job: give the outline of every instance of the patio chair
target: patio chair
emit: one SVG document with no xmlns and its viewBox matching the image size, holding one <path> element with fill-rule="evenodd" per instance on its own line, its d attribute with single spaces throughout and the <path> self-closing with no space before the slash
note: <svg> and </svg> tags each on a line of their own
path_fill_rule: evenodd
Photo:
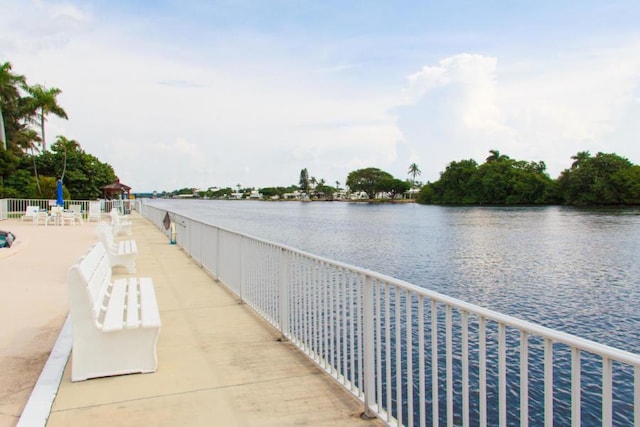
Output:
<svg viewBox="0 0 640 427">
<path fill-rule="evenodd" d="M 26 210 L 24 215 L 22 215 L 21 219 L 24 223 L 25 220 L 35 221 L 36 218 L 39 210 L 39 206 L 27 206 Z"/>
<path fill-rule="evenodd" d="M 76 223 L 77 222 L 83 225 L 83 216 L 81 208 L 81 205 L 69 205 L 69 211 L 73 213 L 74 218 Z"/>
<path fill-rule="evenodd" d="M 44 210 L 40 211 L 40 209 L 37 213 L 36 217 L 34 219 L 34 225 L 37 225 L 42 224 L 46 226 L 50 221 L 50 217 L 47 211 Z"/>
<path fill-rule="evenodd" d="M 94 202 L 90 202 L 89 205 L 89 211 L 87 220 L 90 221 L 99 221 L 101 217 L 101 203 L 98 201 Z"/>
</svg>

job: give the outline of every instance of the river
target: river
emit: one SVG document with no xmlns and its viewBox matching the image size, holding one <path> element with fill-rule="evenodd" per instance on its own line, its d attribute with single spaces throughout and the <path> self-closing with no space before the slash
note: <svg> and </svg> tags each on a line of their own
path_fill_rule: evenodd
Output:
<svg viewBox="0 0 640 427">
<path fill-rule="evenodd" d="M 604 209 L 580 209 L 565 207 L 455 207 L 425 206 L 411 203 L 381 204 L 334 202 L 289 202 L 178 200 L 154 200 L 153 205 L 167 208 L 198 220 L 307 251 L 322 256 L 372 270 L 497 311 L 629 351 L 640 353 L 640 208 Z"/>
</svg>

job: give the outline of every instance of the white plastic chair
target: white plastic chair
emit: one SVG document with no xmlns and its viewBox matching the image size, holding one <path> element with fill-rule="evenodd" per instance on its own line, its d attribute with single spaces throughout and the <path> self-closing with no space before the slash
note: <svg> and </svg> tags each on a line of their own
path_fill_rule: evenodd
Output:
<svg viewBox="0 0 640 427">
<path fill-rule="evenodd" d="M 24 223 L 25 220 L 35 221 L 36 218 L 39 210 L 39 206 L 27 206 L 25 213 L 22 217 L 21 219 Z"/>
</svg>

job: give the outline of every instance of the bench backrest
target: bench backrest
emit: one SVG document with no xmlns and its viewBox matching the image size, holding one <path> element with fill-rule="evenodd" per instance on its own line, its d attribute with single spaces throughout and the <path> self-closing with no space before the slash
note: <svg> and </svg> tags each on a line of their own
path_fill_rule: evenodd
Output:
<svg viewBox="0 0 640 427">
<path fill-rule="evenodd" d="M 81 316 L 88 314 L 86 309 L 88 308 L 93 318 L 92 320 L 97 323 L 101 322 L 100 315 L 104 308 L 104 300 L 111 286 L 111 269 L 106 250 L 100 241 L 90 248 L 88 252 L 82 257 L 70 269 L 68 275 L 68 284 L 69 288 L 72 313 L 74 315 L 74 309 L 78 311 Z"/>
<path fill-rule="evenodd" d="M 96 231 L 98 237 L 108 251 L 113 249 L 114 245 L 113 231 L 111 226 L 104 221 L 100 221 L 97 226 Z"/>
</svg>

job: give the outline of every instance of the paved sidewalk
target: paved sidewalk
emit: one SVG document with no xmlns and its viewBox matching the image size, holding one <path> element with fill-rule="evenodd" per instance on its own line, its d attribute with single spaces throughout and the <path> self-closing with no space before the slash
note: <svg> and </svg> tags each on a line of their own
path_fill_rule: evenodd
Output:
<svg viewBox="0 0 640 427">
<path fill-rule="evenodd" d="M 153 278 L 162 321 L 162 327 L 158 343 L 158 371 L 151 374 L 141 374 L 95 379 L 76 383 L 70 383 L 69 365 L 65 371 L 49 417 L 48 426 L 138 426 L 143 425 L 166 426 L 308 426 L 383 425 L 378 421 L 360 420 L 361 404 L 333 381 L 289 343 L 279 341 L 277 332 L 211 278 L 152 224 L 136 214 L 127 217 L 133 221 L 133 237 L 138 243 L 137 276 L 149 276 Z M 84 223 L 86 228 L 95 228 L 95 224 Z M 125 273 L 113 277 L 126 277 Z"/>
</svg>

